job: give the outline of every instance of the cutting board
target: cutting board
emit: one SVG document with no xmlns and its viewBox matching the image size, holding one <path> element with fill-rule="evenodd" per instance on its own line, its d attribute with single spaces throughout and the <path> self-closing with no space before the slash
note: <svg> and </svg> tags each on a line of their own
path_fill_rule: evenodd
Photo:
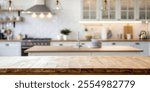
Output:
<svg viewBox="0 0 150 92">
<path fill-rule="evenodd" d="M 127 39 L 127 34 L 131 34 L 131 40 L 133 37 L 133 26 L 128 24 L 129 25 L 125 25 L 124 28 L 124 38 Z"/>
</svg>

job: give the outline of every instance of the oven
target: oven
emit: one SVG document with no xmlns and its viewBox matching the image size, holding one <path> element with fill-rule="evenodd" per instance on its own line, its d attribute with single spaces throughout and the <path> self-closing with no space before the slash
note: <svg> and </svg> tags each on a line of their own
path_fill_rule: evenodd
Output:
<svg viewBox="0 0 150 92">
<path fill-rule="evenodd" d="M 50 46 L 51 38 L 25 38 L 27 39 L 23 39 L 21 43 L 21 55 L 24 56 L 28 56 L 28 53 L 25 53 L 24 51 L 34 46 Z"/>
</svg>

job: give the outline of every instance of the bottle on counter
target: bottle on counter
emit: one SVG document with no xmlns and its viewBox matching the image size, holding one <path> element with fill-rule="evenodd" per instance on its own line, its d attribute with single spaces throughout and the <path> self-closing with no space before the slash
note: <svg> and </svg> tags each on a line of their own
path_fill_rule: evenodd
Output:
<svg viewBox="0 0 150 92">
<path fill-rule="evenodd" d="M 101 30 L 101 34 L 100 35 L 102 40 L 106 40 L 107 38 L 108 28 L 106 27 L 102 27 Z"/>
</svg>

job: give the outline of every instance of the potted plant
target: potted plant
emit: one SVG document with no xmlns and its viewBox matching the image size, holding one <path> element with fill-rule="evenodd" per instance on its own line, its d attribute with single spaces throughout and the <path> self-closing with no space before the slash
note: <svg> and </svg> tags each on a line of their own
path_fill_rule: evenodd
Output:
<svg viewBox="0 0 150 92">
<path fill-rule="evenodd" d="M 68 35 L 72 32 L 68 29 L 62 29 L 60 33 L 63 35 L 63 40 L 67 40 Z"/>
<path fill-rule="evenodd" d="M 90 34 L 85 34 L 86 41 L 87 40 L 91 40 L 92 39 L 92 35 Z"/>
<path fill-rule="evenodd" d="M 89 32 L 88 34 L 88 29 L 86 27 L 84 31 L 86 32 L 85 35 L 86 40 L 91 40 L 92 38 L 92 36 Z"/>
</svg>

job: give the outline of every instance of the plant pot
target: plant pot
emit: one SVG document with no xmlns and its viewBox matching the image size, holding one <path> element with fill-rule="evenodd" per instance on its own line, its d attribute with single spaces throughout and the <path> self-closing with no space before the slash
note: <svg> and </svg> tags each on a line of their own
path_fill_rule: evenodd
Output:
<svg viewBox="0 0 150 92">
<path fill-rule="evenodd" d="M 67 35 L 63 35 L 63 40 L 67 40 L 68 36 Z"/>
<path fill-rule="evenodd" d="M 92 38 L 92 36 L 85 36 L 86 40 L 89 40 L 89 42 Z"/>
</svg>

